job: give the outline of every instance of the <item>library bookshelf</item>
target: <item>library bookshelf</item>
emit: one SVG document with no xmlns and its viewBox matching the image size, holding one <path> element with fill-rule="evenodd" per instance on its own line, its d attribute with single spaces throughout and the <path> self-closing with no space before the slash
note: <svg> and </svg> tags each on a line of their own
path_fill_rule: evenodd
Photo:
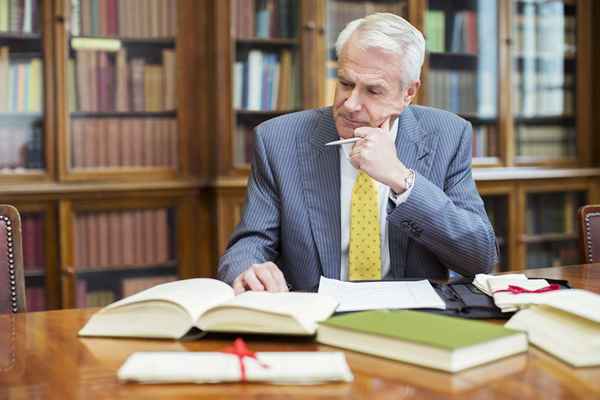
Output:
<svg viewBox="0 0 600 400">
<path fill-rule="evenodd" d="M 22 2 L 0 2 L 0 152 L 0 202 L 15 205 L 22 213 L 28 306 L 32 311 L 65 307 L 101 306 L 152 285 L 168 280 L 211 274 L 213 262 L 207 229 L 212 220 L 207 172 L 212 150 L 201 133 L 208 131 L 207 93 L 209 73 L 202 65 L 209 59 L 207 3 L 188 0 L 123 1 L 119 0 L 34 0 Z"/>
</svg>

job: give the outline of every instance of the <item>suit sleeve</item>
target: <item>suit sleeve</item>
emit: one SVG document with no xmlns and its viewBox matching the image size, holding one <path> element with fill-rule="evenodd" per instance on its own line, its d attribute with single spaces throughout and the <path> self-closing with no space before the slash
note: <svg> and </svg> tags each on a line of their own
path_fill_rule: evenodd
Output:
<svg viewBox="0 0 600 400">
<path fill-rule="evenodd" d="M 428 249 L 448 268 L 467 276 L 490 271 L 497 261 L 497 253 L 495 235 L 487 216 L 483 203 L 476 188 L 471 171 L 471 141 L 472 129 L 470 123 L 466 123 L 461 135 L 460 143 L 449 165 L 443 190 L 418 173 L 411 193 L 407 201 L 397 206 L 388 216 L 388 222 L 401 228 L 408 236 Z"/>
<path fill-rule="evenodd" d="M 277 186 L 269 162 L 265 145 L 259 127 L 256 132 L 256 142 L 250 177 L 248 181 L 246 204 L 241 220 L 233 233 L 225 253 L 220 260 L 217 274 L 217 278 L 231 284 L 236 277 L 255 263 L 261 263 L 269 261 L 275 261 L 279 255 L 280 221 L 280 203 Z"/>
</svg>

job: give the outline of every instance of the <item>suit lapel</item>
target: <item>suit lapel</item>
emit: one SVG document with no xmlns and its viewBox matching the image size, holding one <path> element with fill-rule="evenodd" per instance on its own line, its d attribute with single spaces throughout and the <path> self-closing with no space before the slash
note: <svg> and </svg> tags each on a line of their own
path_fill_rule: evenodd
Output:
<svg viewBox="0 0 600 400">
<path fill-rule="evenodd" d="M 422 130 L 412 110 L 412 107 L 407 107 L 399 117 L 398 126 L 398 131 L 395 142 L 398 158 L 406 167 L 414 170 L 424 177 L 428 178 L 430 173 L 432 156 L 435 144 L 432 141 L 433 137 Z M 388 224 L 390 260 L 390 267 L 393 278 L 398 279 L 405 276 L 405 271 L 408 240 L 407 236 L 397 229 L 391 229 Z"/>
<path fill-rule="evenodd" d="M 430 135 L 426 134 L 420 127 L 411 107 L 407 107 L 403 113 L 399 116 L 398 131 L 395 143 L 398 157 L 406 167 L 416 171 L 428 178 L 431 165 L 430 158 L 433 148 Z"/>
<path fill-rule="evenodd" d="M 341 241 L 340 212 L 340 171 L 338 146 L 325 147 L 325 143 L 339 139 L 330 108 L 320 110 L 321 116 L 317 130 L 311 135 L 310 143 L 300 142 L 296 144 L 301 147 L 300 157 L 306 206 L 309 215 L 310 225 L 321 263 L 321 273 L 328 278 L 339 279 L 340 271 L 340 245 Z"/>
</svg>

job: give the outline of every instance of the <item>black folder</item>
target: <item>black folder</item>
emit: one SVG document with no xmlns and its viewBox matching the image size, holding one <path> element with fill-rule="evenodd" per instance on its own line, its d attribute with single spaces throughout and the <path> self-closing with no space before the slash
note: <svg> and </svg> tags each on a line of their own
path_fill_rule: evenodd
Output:
<svg viewBox="0 0 600 400">
<path fill-rule="evenodd" d="M 440 283 L 432 282 L 430 283 L 446 304 L 446 310 L 432 309 L 420 309 L 420 311 L 426 311 L 445 315 L 471 319 L 509 319 L 515 312 L 509 312 L 503 313 L 494 303 L 493 298 L 482 292 L 477 287 L 473 285 L 471 280 L 464 278 L 459 278 L 446 283 Z M 568 281 L 564 280 L 546 279 L 550 285 L 554 283 L 561 285 L 561 289 L 570 289 Z"/>
</svg>

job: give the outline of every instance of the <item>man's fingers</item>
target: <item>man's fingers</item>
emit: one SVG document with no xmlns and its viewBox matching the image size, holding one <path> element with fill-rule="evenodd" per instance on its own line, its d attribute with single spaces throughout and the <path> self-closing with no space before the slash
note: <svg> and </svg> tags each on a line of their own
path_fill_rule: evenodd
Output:
<svg viewBox="0 0 600 400">
<path fill-rule="evenodd" d="M 271 263 L 270 267 L 271 273 L 280 289 L 278 290 L 285 292 L 289 291 L 289 289 L 287 283 L 283 274 L 281 271 L 275 264 Z"/>
<path fill-rule="evenodd" d="M 267 291 L 272 292 L 278 292 L 280 287 L 272 273 L 269 267 L 265 267 L 255 268 L 255 272 L 258 279 L 263 285 Z"/>
<path fill-rule="evenodd" d="M 260 264 L 253 264 L 247 270 L 243 272 L 233 281 L 232 285 L 236 294 L 244 293 L 246 290 L 259 291 L 280 292 L 285 292 L 289 291 L 285 277 L 280 269 L 272 261 Z"/>
<path fill-rule="evenodd" d="M 246 291 L 246 289 L 242 281 L 242 277 L 240 276 L 234 280 L 233 285 L 234 292 L 236 295 L 242 293 Z"/>
<path fill-rule="evenodd" d="M 254 268 L 251 268 L 245 272 L 243 276 L 243 280 L 245 281 L 245 286 L 251 290 L 256 291 L 264 291 L 265 287 L 264 286 L 256 276 Z"/>
</svg>

